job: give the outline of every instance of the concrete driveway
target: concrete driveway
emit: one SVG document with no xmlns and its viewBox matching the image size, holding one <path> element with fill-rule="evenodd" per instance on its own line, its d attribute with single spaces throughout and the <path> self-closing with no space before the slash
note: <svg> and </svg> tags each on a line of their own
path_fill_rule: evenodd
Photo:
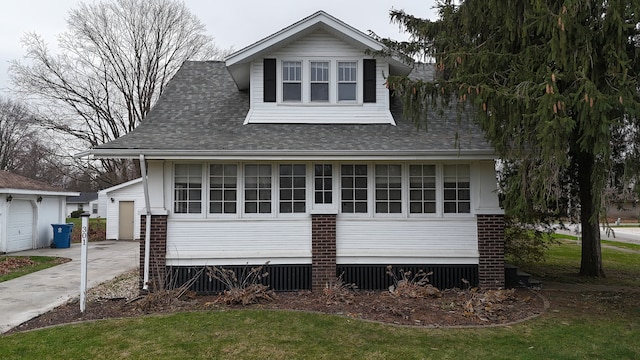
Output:
<svg viewBox="0 0 640 360">
<path fill-rule="evenodd" d="M 48 248 L 18 252 L 9 254 L 17 256 L 56 256 L 70 258 L 70 262 L 23 276 L 18 278 L 0 283 L 0 333 L 4 333 L 10 329 L 30 319 L 49 311 L 73 298 L 79 298 L 80 290 L 80 244 L 72 244 L 70 248 L 64 249 L 52 249 Z M 139 266 L 139 241 L 100 241 L 89 243 L 88 256 L 87 287 L 91 288 Z"/>
</svg>

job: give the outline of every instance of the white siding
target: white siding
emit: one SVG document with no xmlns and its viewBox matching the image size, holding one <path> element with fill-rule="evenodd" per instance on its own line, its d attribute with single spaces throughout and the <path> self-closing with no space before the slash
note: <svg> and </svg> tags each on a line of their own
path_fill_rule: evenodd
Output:
<svg viewBox="0 0 640 360">
<path fill-rule="evenodd" d="M 106 239 L 119 239 L 119 201 L 134 201 L 134 235 L 135 239 L 140 239 L 140 216 L 145 205 L 142 182 L 138 182 L 131 185 L 105 193 L 107 206 L 106 217 L 107 217 L 106 232 Z M 114 202 L 111 202 L 111 198 L 113 198 Z"/>
<path fill-rule="evenodd" d="M 297 104 L 263 103 L 263 59 L 253 61 L 251 68 L 251 109 L 244 123 L 374 123 L 395 124 L 389 110 L 389 98 L 383 75 L 389 73 L 389 65 L 381 59 L 376 59 L 376 72 L 378 77 L 376 93 L 376 103 L 362 103 L 362 60 L 365 56 L 363 49 L 357 48 L 323 31 L 317 31 L 272 53 L 267 57 L 278 59 L 277 71 L 280 75 L 280 60 L 293 59 L 329 60 L 340 59 L 358 61 L 359 72 L 358 95 L 360 100 L 358 104 L 341 103 L 337 104 L 315 104 L 303 103 Z M 309 74 L 305 64 L 303 68 L 303 78 Z M 307 84 L 303 79 L 303 87 Z M 278 88 L 282 85 L 278 81 Z"/>
<path fill-rule="evenodd" d="M 425 219 L 419 220 L 409 219 L 343 219 L 339 217 L 337 223 L 337 264 L 408 264 L 417 263 L 440 264 L 478 264 L 477 229 L 475 216 L 455 219 Z"/>
<path fill-rule="evenodd" d="M 311 263 L 311 218 L 297 219 L 244 220 L 228 221 L 200 221 L 178 220 L 169 217 L 167 227 L 167 265 L 179 266 L 198 265 L 260 265 L 268 261 L 272 264 L 296 264 Z"/>
</svg>

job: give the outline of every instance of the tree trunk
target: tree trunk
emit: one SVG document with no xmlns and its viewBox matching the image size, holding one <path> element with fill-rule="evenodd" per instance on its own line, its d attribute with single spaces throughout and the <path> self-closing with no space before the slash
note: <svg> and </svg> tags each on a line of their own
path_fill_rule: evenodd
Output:
<svg viewBox="0 0 640 360">
<path fill-rule="evenodd" d="M 595 160 L 592 154 L 582 152 L 577 156 L 578 166 L 578 177 L 579 195 L 581 207 L 580 214 L 582 234 L 582 244 L 581 265 L 579 274 L 583 276 L 604 277 L 604 272 L 602 266 L 601 243 L 599 225 L 599 214 L 600 216 L 598 197 L 593 195 L 593 173 Z"/>
</svg>

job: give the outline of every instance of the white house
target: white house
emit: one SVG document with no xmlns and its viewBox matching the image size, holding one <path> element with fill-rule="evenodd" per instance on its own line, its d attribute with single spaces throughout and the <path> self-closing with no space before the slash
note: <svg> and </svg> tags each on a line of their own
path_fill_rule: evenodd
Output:
<svg viewBox="0 0 640 360">
<path fill-rule="evenodd" d="M 142 178 L 139 178 L 99 191 L 97 201 L 98 207 L 102 212 L 99 213 L 101 217 L 106 219 L 106 239 L 124 240 L 140 239 L 140 215 L 145 206 L 144 203 L 144 195 L 142 185 Z"/>
<path fill-rule="evenodd" d="M 78 192 L 68 192 L 28 178 L 5 171 L 0 171 L 0 253 L 7 253 L 51 246 L 53 239 L 53 229 L 51 224 L 65 224 L 66 215 L 66 196 L 77 196 Z"/>
<path fill-rule="evenodd" d="M 391 282 L 385 271 L 387 265 L 408 270 L 421 268 L 433 272 L 432 283 L 440 287 L 462 286 L 462 278 L 482 287 L 504 287 L 503 232 L 503 210 L 499 207 L 496 189 L 495 152 L 477 126 L 468 118 L 458 119 L 454 110 L 443 115 L 432 113 L 428 131 L 418 129 L 402 115 L 401 105 L 384 83 L 387 75 L 407 75 L 428 79 L 434 76 L 433 67 L 405 63 L 396 58 L 369 55 L 385 47 L 380 42 L 321 11 L 228 56 L 224 61 L 185 62 L 141 125 L 131 133 L 86 152 L 95 157 L 128 158 L 141 159 L 147 178 L 148 207 L 144 210 L 141 233 L 147 240 L 141 244 L 144 279 L 154 279 L 153 269 L 166 269 L 184 280 L 189 277 L 193 268 L 208 265 L 235 267 L 270 262 L 268 284 L 279 290 L 320 289 L 343 273 L 344 281 L 356 283 L 360 288 L 385 288 Z M 193 286 L 199 292 L 217 291 L 216 283 L 203 280 Z M 151 224 L 147 233 L 147 215 Z"/>
</svg>

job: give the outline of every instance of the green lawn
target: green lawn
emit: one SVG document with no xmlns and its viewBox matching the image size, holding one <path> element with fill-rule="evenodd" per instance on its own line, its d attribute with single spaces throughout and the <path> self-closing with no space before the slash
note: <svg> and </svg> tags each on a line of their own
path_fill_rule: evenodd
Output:
<svg viewBox="0 0 640 360">
<path fill-rule="evenodd" d="M 476 329 L 430 329 L 404 328 L 359 321 L 337 316 L 292 312 L 247 310 L 174 314 L 131 319 L 102 321 L 35 331 L 0 338 L 0 353 L 3 359 L 38 358 L 45 359 L 73 359 L 77 358 L 108 359 L 118 358 L 207 359 L 215 358 L 228 359 L 418 359 L 422 358 L 447 359 L 579 359 L 589 358 L 608 359 L 632 359 L 640 357 L 640 323 L 634 319 L 622 316 L 580 316 L 551 312 L 540 318 L 514 326 Z"/>
<path fill-rule="evenodd" d="M 580 268 L 581 246 L 576 237 L 567 235 L 557 235 L 553 237 L 560 242 L 556 244 L 551 244 L 548 253 L 548 259 L 544 262 L 532 264 L 519 265 L 523 270 L 542 280 L 550 280 L 569 283 L 578 283 L 640 287 L 640 245 L 603 240 L 602 245 L 603 266 L 606 278 L 589 278 L 577 276 Z"/>
<path fill-rule="evenodd" d="M 58 265 L 68 261 L 69 259 L 45 256 L 8 256 L 0 256 L 0 269 L 8 269 L 7 264 L 21 259 L 26 259 L 31 260 L 32 264 L 9 270 L 8 273 L 0 272 L 0 283 L 9 280 L 34 272 Z"/>
</svg>

